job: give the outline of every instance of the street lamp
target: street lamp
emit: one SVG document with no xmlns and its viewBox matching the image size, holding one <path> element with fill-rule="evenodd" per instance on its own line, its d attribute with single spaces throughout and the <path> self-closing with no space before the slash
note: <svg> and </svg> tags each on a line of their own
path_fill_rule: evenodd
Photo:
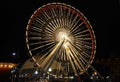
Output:
<svg viewBox="0 0 120 82">
<path fill-rule="evenodd" d="M 52 70 L 52 68 L 49 68 L 48 71 L 48 81 L 50 78 L 50 73 Z"/>
</svg>

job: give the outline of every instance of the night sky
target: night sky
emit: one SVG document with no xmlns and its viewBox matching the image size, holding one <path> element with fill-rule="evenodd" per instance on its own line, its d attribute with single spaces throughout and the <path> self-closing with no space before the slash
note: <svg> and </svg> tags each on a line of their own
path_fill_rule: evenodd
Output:
<svg viewBox="0 0 120 82">
<path fill-rule="evenodd" d="M 0 22 L 4 25 L 1 25 L 0 34 L 0 52 L 1 58 L 0 56 L 0 61 L 24 62 L 28 57 L 28 55 L 25 43 L 25 32 L 28 21 L 30 17 L 34 12 L 37 9 L 43 5 L 48 3 L 51 2 L 61 2 L 72 5 L 73 6 L 82 12 L 87 18 L 90 22 L 92 26 L 95 33 L 97 45 L 96 56 L 94 57 L 99 58 L 106 58 L 115 56 L 119 56 L 120 54 L 119 48 L 120 44 L 120 39 L 119 41 L 120 35 L 120 30 L 119 32 L 120 26 L 120 20 L 119 5 L 120 7 L 119 1 L 115 0 L 69 0 L 71 1 L 65 0 L 59 0 L 61 1 L 55 0 L 49 0 L 51 1 L 43 0 L 18 0 L 12 1 L 10 0 L 6 2 L 6 8 L 4 5 L 3 13 L 1 21 L 4 21 L 4 23 Z M 15 57 L 11 55 L 14 51 L 16 54 L 16 56 Z"/>
</svg>

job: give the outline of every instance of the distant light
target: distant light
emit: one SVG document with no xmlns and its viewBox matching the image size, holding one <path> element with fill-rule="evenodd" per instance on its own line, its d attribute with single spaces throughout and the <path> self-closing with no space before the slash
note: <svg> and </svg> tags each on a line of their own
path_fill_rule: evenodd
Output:
<svg viewBox="0 0 120 82">
<path fill-rule="evenodd" d="M 13 68 L 13 64 L 9 64 L 8 66 L 9 68 Z"/>
<path fill-rule="evenodd" d="M 14 73 L 15 71 L 16 70 L 12 70 L 11 73 Z"/>
<path fill-rule="evenodd" d="M 91 75 L 94 76 L 94 74 Z"/>
<path fill-rule="evenodd" d="M 100 77 L 96 76 L 97 79 Z"/>
<path fill-rule="evenodd" d="M 14 69 L 10 71 L 12 72 L 10 73 L 13 73 L 17 71 Z"/>
<path fill-rule="evenodd" d="M 35 72 L 35 76 L 36 75 L 39 73 L 37 69 Z"/>
<path fill-rule="evenodd" d="M 91 79 L 93 79 L 92 75 L 90 78 Z"/>
<path fill-rule="evenodd" d="M 29 74 L 25 73 L 24 76 L 27 76 Z"/>
<path fill-rule="evenodd" d="M 106 77 L 107 79 L 111 77 L 109 76 Z"/>
<path fill-rule="evenodd" d="M 94 72 L 94 75 L 97 75 L 97 72 Z"/>
<path fill-rule="evenodd" d="M 11 73 L 15 72 L 13 71 L 12 69 Z"/>
<path fill-rule="evenodd" d="M 3 66 L 3 64 L 0 64 L 0 68 L 4 67 Z"/>
<path fill-rule="evenodd" d="M 3 68 L 7 69 L 11 69 L 17 66 L 17 64 L 11 63 L 0 63 L 0 69 L 4 69 Z"/>
<path fill-rule="evenodd" d="M 75 76 L 78 76 L 76 73 Z"/>
<path fill-rule="evenodd" d="M 14 52 L 11 54 L 14 56 L 17 54 Z"/>
<path fill-rule="evenodd" d="M 51 69 L 50 67 L 48 71 L 51 72 L 52 71 L 52 67 Z"/>
<path fill-rule="evenodd" d="M 4 66 L 6 69 L 7 65 L 7 64 L 5 64 Z"/>
</svg>

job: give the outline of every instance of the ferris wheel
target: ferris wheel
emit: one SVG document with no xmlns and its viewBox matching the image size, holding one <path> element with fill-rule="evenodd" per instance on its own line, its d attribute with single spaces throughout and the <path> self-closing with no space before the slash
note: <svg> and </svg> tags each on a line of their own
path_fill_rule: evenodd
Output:
<svg viewBox="0 0 120 82">
<path fill-rule="evenodd" d="M 48 68 L 52 68 L 52 71 L 55 71 L 52 73 L 59 76 L 62 72 L 62 74 L 66 75 L 74 73 L 75 74 L 81 74 L 85 72 L 93 61 L 96 51 L 96 41 L 94 32 L 90 23 L 84 15 L 77 9 L 76 8 L 64 3 L 51 3 L 44 5 L 36 10 L 32 15 L 29 20 L 28 23 L 26 30 L 26 41 L 27 47 L 29 54 L 35 65 L 37 67 L 47 72 L 50 69 Z"/>
</svg>

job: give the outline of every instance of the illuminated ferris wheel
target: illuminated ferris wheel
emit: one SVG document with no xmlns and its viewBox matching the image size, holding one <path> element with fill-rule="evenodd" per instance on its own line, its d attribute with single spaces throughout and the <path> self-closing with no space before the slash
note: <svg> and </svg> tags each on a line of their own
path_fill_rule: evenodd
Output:
<svg viewBox="0 0 120 82">
<path fill-rule="evenodd" d="M 37 67 L 47 72 L 50 69 L 48 68 L 52 68 L 53 74 L 58 75 L 58 76 L 62 74 L 64 75 L 68 75 L 73 73 L 78 75 L 83 73 L 88 69 L 90 65 L 93 61 L 95 55 L 96 49 L 96 41 L 95 37 L 94 32 L 90 23 L 84 15 L 77 9 L 67 4 L 61 3 L 51 3 L 44 5 L 36 10 L 32 15 L 28 23 L 26 30 L 26 40 L 27 48 L 31 58 L 33 61 L 36 67 Z"/>
</svg>

